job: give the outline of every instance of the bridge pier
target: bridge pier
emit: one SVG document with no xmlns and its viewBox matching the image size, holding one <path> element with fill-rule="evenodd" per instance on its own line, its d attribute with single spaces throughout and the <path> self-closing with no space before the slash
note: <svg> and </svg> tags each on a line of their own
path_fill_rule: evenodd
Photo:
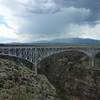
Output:
<svg viewBox="0 0 100 100">
<path fill-rule="evenodd" d="M 89 67 L 94 67 L 95 65 L 95 63 L 94 56 L 90 56 L 92 57 L 89 57 Z"/>
<path fill-rule="evenodd" d="M 93 49 L 90 49 L 89 54 L 89 66 L 91 67 L 95 67 L 95 49 L 91 48 Z"/>
<path fill-rule="evenodd" d="M 93 56 L 91 61 L 92 65 L 91 63 L 92 67 L 95 67 L 95 63 L 94 56 Z"/>
</svg>

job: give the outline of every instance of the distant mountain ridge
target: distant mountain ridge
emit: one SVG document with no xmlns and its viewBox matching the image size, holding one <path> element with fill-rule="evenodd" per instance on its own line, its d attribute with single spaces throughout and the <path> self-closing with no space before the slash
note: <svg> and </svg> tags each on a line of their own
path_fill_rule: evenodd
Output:
<svg viewBox="0 0 100 100">
<path fill-rule="evenodd" d="M 33 42 L 35 41 L 28 43 L 20 43 L 16 42 L 10 43 L 3 43 L 5 44 L 0 43 L 0 45 L 6 45 L 4 44 L 9 45 L 38 45 L 36 44 L 41 45 L 43 44 L 44 46 L 46 44 L 47 45 L 52 44 L 50 45 L 54 44 L 58 44 L 69 45 L 100 45 L 100 40 L 92 39 L 85 38 L 87 39 L 81 38 L 66 38 L 68 39 L 63 38 L 62 39 L 58 39 L 48 40 L 43 40 L 37 41 Z"/>
<path fill-rule="evenodd" d="M 62 39 L 56 39 L 48 41 L 44 40 L 46 41 L 37 41 L 37 43 L 43 43 L 56 44 L 56 43 L 59 44 L 74 44 L 72 45 L 77 44 L 91 45 L 96 45 L 94 44 L 99 45 L 100 45 L 100 40 L 90 39 L 86 38 L 88 39 L 78 38 L 70 38 L 66 39 L 64 38 Z"/>
</svg>

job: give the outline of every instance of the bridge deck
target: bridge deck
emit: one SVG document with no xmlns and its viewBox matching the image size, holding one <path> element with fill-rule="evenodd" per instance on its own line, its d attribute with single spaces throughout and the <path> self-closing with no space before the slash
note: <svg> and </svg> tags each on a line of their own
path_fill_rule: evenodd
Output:
<svg viewBox="0 0 100 100">
<path fill-rule="evenodd" d="M 0 44 L 0 48 L 7 48 L 7 47 L 11 48 L 15 47 L 13 48 L 100 48 L 100 45 L 75 45 L 61 44 L 44 44 L 40 43 L 42 44 L 38 43 L 40 44 L 37 43 L 35 44 Z"/>
<path fill-rule="evenodd" d="M 55 54 L 68 51 L 74 51 L 74 52 L 76 51 L 81 52 L 85 54 L 89 57 L 89 66 L 93 67 L 94 66 L 95 66 L 94 60 L 96 53 L 97 55 L 100 51 L 100 45 L 75 45 L 59 44 L 42 44 L 38 43 L 40 44 L 0 44 L 0 55 L 6 55 L 18 57 L 24 59 L 25 59 L 31 62 L 37 66 L 38 63 L 45 58 L 54 54 Z M 35 72 L 37 72 L 37 67 L 35 67 Z"/>
</svg>

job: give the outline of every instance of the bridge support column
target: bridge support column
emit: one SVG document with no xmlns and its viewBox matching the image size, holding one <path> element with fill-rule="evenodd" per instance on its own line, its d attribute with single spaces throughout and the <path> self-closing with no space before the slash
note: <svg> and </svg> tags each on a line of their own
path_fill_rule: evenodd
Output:
<svg viewBox="0 0 100 100">
<path fill-rule="evenodd" d="M 37 75 L 37 54 L 38 56 L 37 48 L 35 48 L 34 55 L 35 64 L 34 62 L 35 68 L 35 72 Z"/>
<path fill-rule="evenodd" d="M 90 67 L 94 67 L 95 65 L 94 61 L 94 57 L 91 57 L 90 60 Z"/>
<path fill-rule="evenodd" d="M 95 65 L 94 55 L 91 55 L 89 58 L 89 67 L 94 67 Z"/>
</svg>

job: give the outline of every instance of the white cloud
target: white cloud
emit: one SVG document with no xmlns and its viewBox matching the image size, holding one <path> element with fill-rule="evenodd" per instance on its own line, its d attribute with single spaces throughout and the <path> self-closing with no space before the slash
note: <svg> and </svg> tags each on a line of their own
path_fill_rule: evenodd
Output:
<svg viewBox="0 0 100 100">
<path fill-rule="evenodd" d="M 57 12 L 55 11 L 59 10 L 59 8 L 54 1 L 55 0 L 24 0 L 24 2 L 22 1 L 17 0 L 21 3 L 19 4 L 24 4 L 25 7 L 26 5 L 27 10 L 32 12 L 35 13 L 33 12 L 38 13 L 48 13 Z"/>
<path fill-rule="evenodd" d="M 3 24 L 1 25 L 0 26 L 0 42 L 4 42 L 2 43 L 9 42 L 28 42 L 33 39 L 35 40 L 36 36 L 31 35 L 27 34 L 18 34 L 14 31 L 16 30 L 11 29 L 4 24 Z"/>
<path fill-rule="evenodd" d="M 91 13 L 90 9 L 81 8 L 69 7 L 61 7 L 57 5 L 54 1 L 55 0 L 10 0 L 10 2 L 6 0 L 0 0 L 0 16 L 3 16 L 5 20 L 6 24 L 10 27 L 8 27 L 5 25 L 0 25 L 0 31 L 1 29 L 0 36 L 0 43 L 3 38 L 5 40 L 8 39 L 10 43 L 11 42 L 24 42 L 40 40 L 44 39 L 44 40 L 48 39 L 61 38 L 75 37 L 92 38 L 98 39 L 100 38 L 99 33 L 100 24 L 99 23 L 92 27 L 88 24 L 83 24 L 83 23 L 91 14 Z"/>
<path fill-rule="evenodd" d="M 88 24 L 78 25 L 80 24 L 70 24 L 66 31 L 66 36 L 73 37 L 85 38 L 98 39 L 100 40 L 100 23 L 97 24 L 93 26 L 92 26 Z"/>
<path fill-rule="evenodd" d="M 9 28 L 7 28 L 7 25 L 6 27 L 3 23 L 1 26 L 0 24 L 0 38 L 5 38 L 12 39 L 10 38 L 16 39 L 17 38 L 17 34 L 15 34 L 14 30 L 13 30 Z"/>
<path fill-rule="evenodd" d="M 15 10 L 18 11 L 14 13 L 15 15 L 18 14 L 24 14 L 27 13 L 25 14 L 29 13 L 27 14 L 32 13 L 50 13 L 55 12 L 60 10 L 58 5 L 53 1 L 55 0 L 10 0 L 10 2 L 6 0 L 0 0 L 0 5 L 2 5 L 6 7 L 8 7 L 8 9 L 15 11 Z"/>
</svg>

